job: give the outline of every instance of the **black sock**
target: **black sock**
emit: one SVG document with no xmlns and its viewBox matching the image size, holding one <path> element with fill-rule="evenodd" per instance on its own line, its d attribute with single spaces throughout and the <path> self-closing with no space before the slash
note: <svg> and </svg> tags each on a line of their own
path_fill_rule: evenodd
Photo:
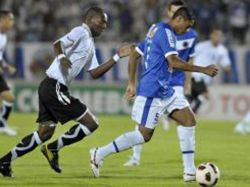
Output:
<svg viewBox="0 0 250 187">
<path fill-rule="evenodd" d="M 49 144 L 48 145 L 48 149 L 52 151 L 59 151 L 59 149 L 65 146 L 72 144 L 81 140 L 86 136 L 90 134 L 91 133 L 87 127 L 81 124 L 77 124 L 72 127 L 66 133 L 62 135 L 55 141 Z"/>
<path fill-rule="evenodd" d="M 0 162 L 10 162 L 15 159 L 22 156 L 23 155 L 28 153 L 35 149 L 38 145 L 42 143 L 37 132 L 35 132 L 23 138 L 20 143 L 19 143 L 9 152 L 4 156 L 1 159 L 0 157 Z"/>
<path fill-rule="evenodd" d="M 194 113 L 198 113 L 197 112 L 200 107 L 202 103 L 200 99 L 196 98 L 198 99 L 193 100 L 192 103 L 192 109 Z"/>
<path fill-rule="evenodd" d="M 9 103 L 5 101 L 3 101 L 2 105 L 2 109 L 1 114 L 2 118 L 6 120 L 7 121 L 12 110 L 13 103 Z"/>
</svg>

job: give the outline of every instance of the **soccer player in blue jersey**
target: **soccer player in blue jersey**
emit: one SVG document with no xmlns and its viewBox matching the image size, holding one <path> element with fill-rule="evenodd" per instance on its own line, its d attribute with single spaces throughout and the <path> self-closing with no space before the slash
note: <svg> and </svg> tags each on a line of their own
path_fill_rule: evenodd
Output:
<svg viewBox="0 0 250 187">
<path fill-rule="evenodd" d="M 183 136 L 187 140 L 185 146 L 187 152 L 194 152 L 194 137 L 196 121 L 193 113 L 189 106 L 189 104 L 185 98 L 176 93 L 170 83 L 172 75 L 173 69 L 179 69 L 184 71 L 199 72 L 212 76 L 216 75 L 218 70 L 216 66 L 212 65 L 204 67 L 191 65 L 182 60 L 178 57 L 178 53 L 176 49 L 176 42 L 175 33 L 183 33 L 192 26 L 193 20 L 192 14 L 187 7 L 180 7 L 174 14 L 168 23 L 161 22 L 152 26 L 149 30 L 145 39 L 144 62 L 146 68 L 140 78 L 137 90 L 137 96 L 136 96 L 132 111 L 132 119 L 137 122 L 139 127 L 138 130 L 134 130 L 123 134 L 107 145 L 97 148 L 92 148 L 90 151 L 92 171 L 95 177 L 99 177 L 99 170 L 103 161 L 108 155 L 126 150 L 136 145 L 145 143 L 149 141 L 153 134 L 159 118 L 164 111 L 168 112 L 172 118 L 184 127 Z M 195 171 L 187 171 L 187 174 L 192 173 Z M 130 73 L 129 71 L 129 76 L 134 76 Z"/>
<path fill-rule="evenodd" d="M 197 40 L 197 34 L 191 27 L 188 31 L 183 34 L 176 34 L 176 48 L 179 54 L 180 58 L 189 63 L 192 64 L 192 59 L 194 55 L 194 47 Z M 172 78 L 170 84 L 174 89 L 176 93 L 180 94 L 180 97 L 185 97 L 184 94 L 190 94 L 190 83 L 191 77 L 190 72 L 185 72 L 177 69 L 173 71 Z M 145 45 L 145 41 L 140 42 L 131 55 L 131 58 L 129 63 L 132 70 L 131 72 L 135 71 L 138 63 L 137 59 L 144 55 L 144 51 Z M 140 157 L 142 149 L 142 145 L 137 145 L 133 147 L 133 154 L 130 158 L 123 166 L 136 166 L 140 164 Z M 184 168 L 191 168 L 195 168 L 194 161 L 194 153 L 186 153 L 185 150 L 182 150 L 183 154 L 183 164 Z M 170 13 L 175 11 L 185 5 L 183 2 L 178 0 L 179 1 L 172 1 L 168 6 L 168 17 L 171 17 Z M 182 134 L 183 129 L 181 125 L 177 127 L 177 130 L 180 142 L 180 146 L 182 143 L 182 138 L 183 132 Z M 194 179 L 194 176 L 192 177 L 184 175 L 184 180 L 187 181 Z M 133 79 L 132 84 L 135 84 L 135 79 Z M 129 89 L 127 93 L 131 94 L 131 92 Z M 186 174 L 185 170 L 189 169 L 183 169 Z M 130 99 L 129 95 L 127 99 Z M 164 117 L 168 115 L 163 115 Z M 164 118 L 164 120 L 168 120 L 166 119 Z M 135 93 L 132 94 L 133 96 Z M 135 90 L 132 91 L 135 92 Z"/>
</svg>

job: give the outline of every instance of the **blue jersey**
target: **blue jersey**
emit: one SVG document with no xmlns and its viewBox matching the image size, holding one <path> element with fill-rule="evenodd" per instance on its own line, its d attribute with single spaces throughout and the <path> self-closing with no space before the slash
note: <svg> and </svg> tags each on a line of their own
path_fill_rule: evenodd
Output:
<svg viewBox="0 0 250 187">
<path fill-rule="evenodd" d="M 179 54 L 178 56 L 185 61 L 186 61 L 190 60 L 188 59 L 194 56 L 194 48 L 197 41 L 197 34 L 195 30 L 191 28 L 185 33 L 180 35 L 176 34 L 176 48 Z M 170 83 L 171 86 L 184 86 L 185 78 L 185 76 L 184 71 L 176 69 L 174 69 Z M 144 55 L 145 43 L 145 41 L 143 41 L 139 43 L 136 48 L 137 52 L 142 56 Z"/>
<path fill-rule="evenodd" d="M 144 52 L 144 58 L 145 70 L 141 75 L 137 91 L 137 94 L 148 97 L 166 98 L 170 97 L 175 93 L 171 85 L 170 87 L 171 76 L 172 72 L 169 69 L 169 64 L 166 57 L 172 54 L 178 54 L 176 47 L 176 38 L 173 29 L 167 24 L 163 22 L 159 22 L 161 23 L 154 24 L 149 30 L 145 39 L 144 49 L 143 54 Z"/>
</svg>

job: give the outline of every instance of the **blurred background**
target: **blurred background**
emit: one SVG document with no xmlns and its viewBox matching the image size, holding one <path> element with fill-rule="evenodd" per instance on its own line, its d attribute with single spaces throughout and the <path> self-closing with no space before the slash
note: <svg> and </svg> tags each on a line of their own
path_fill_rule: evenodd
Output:
<svg viewBox="0 0 250 187">
<path fill-rule="evenodd" d="M 103 7 L 106 11 L 109 17 L 109 22 L 108 27 L 101 37 L 97 39 L 96 48 L 97 56 L 100 63 L 102 63 L 115 53 L 115 49 L 123 42 L 138 42 L 144 38 L 146 32 L 150 25 L 164 18 L 164 8 L 169 1 L 164 0 L 76 0 L 0 0 L 0 8 L 12 10 L 15 16 L 15 27 L 8 33 L 9 37 L 9 44 L 5 55 L 8 62 L 13 64 L 17 68 L 17 72 L 13 77 L 8 77 L 14 89 L 17 100 L 15 107 L 17 111 L 26 112 L 37 111 L 37 98 L 36 89 L 39 82 L 45 75 L 45 71 L 52 61 L 54 57 L 52 46 L 52 42 L 68 32 L 73 27 L 82 23 L 82 16 L 85 9 L 92 5 L 97 5 Z M 228 47 L 231 61 L 231 72 L 228 74 L 221 72 L 219 76 L 215 79 L 210 91 L 211 96 L 210 100 L 201 110 L 200 115 L 208 118 L 227 119 L 234 119 L 239 118 L 245 114 L 250 108 L 250 4 L 250 0 L 185 0 L 193 10 L 196 17 L 196 29 L 199 34 L 199 40 L 202 41 L 207 39 L 211 28 L 216 25 L 220 26 L 224 33 L 224 44 Z M 81 73 L 77 78 L 76 83 L 73 83 L 72 92 L 79 97 L 92 108 L 95 113 L 116 114 L 129 114 L 131 105 L 123 99 L 123 93 L 127 78 L 127 59 L 122 61 L 98 81 L 91 80 L 87 73 Z"/>
</svg>

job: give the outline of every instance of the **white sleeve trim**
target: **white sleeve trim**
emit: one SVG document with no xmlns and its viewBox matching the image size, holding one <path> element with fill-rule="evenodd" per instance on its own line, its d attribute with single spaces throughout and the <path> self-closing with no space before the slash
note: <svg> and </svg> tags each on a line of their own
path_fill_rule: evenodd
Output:
<svg viewBox="0 0 250 187">
<path fill-rule="evenodd" d="M 165 53 L 164 57 L 165 55 L 165 59 L 166 58 L 171 55 L 175 54 L 179 54 L 178 53 L 177 51 L 173 51 Z"/>
<path fill-rule="evenodd" d="M 138 46 L 134 49 L 142 56 L 144 56 L 144 54 L 140 49 Z"/>
<path fill-rule="evenodd" d="M 195 53 L 193 53 L 188 56 L 191 58 L 195 56 Z"/>
</svg>

